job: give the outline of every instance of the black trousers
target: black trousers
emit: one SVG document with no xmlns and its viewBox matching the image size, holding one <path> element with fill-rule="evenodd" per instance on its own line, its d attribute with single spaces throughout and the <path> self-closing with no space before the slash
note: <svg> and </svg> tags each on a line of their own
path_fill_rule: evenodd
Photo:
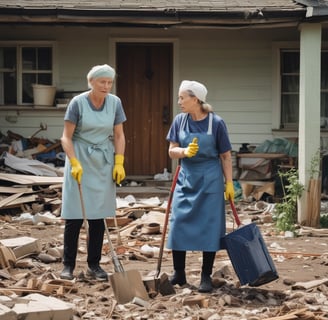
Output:
<svg viewBox="0 0 328 320">
<path fill-rule="evenodd" d="M 203 254 L 202 273 L 206 274 L 207 275 L 211 275 L 214 263 L 216 252 L 205 252 L 204 250 Z M 186 253 L 186 251 L 181 251 L 173 250 L 172 252 L 173 258 L 173 262 L 174 270 L 179 272 L 180 271 L 184 271 L 185 267 Z"/>
<path fill-rule="evenodd" d="M 63 261 L 64 265 L 70 266 L 73 268 L 75 268 L 78 247 L 78 243 L 80 231 L 83 223 L 83 219 L 69 219 L 65 221 L 64 238 L 64 248 Z M 88 252 L 87 261 L 89 266 L 98 266 L 101 258 L 103 239 L 105 230 L 104 219 L 97 219 L 95 220 L 88 220 L 89 228 L 89 239 L 87 251 Z"/>
</svg>

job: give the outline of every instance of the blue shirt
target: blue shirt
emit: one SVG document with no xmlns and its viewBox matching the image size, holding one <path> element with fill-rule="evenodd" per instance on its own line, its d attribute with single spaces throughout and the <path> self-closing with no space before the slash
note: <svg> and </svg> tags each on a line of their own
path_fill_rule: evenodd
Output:
<svg viewBox="0 0 328 320">
<path fill-rule="evenodd" d="M 224 121 L 221 117 L 214 113 L 213 114 L 213 123 L 212 132 L 216 143 L 216 147 L 219 154 L 224 153 L 232 149 L 226 125 Z M 171 126 L 166 138 L 168 141 L 177 143 L 181 145 L 179 138 L 179 133 L 181 126 L 182 121 L 185 116 L 185 113 L 179 113 L 174 119 Z M 209 120 L 209 116 L 208 116 L 202 120 L 194 121 L 188 113 L 188 117 L 187 121 L 189 126 L 190 133 L 196 133 L 207 132 Z"/>
<path fill-rule="evenodd" d="M 80 118 L 80 114 L 78 105 L 80 97 L 81 96 L 77 96 L 72 99 L 67 108 L 64 120 L 67 120 L 75 124 L 77 124 Z M 116 99 L 116 111 L 115 115 L 114 124 L 115 125 L 122 123 L 126 120 L 126 116 L 123 108 L 122 103 L 120 98 L 112 94 L 108 94 L 106 98 L 107 99 Z M 104 103 L 102 107 L 98 109 L 94 107 L 89 98 L 87 96 L 87 100 L 90 107 L 93 111 L 97 112 L 101 112 L 103 109 L 106 102 L 105 100 Z"/>
</svg>

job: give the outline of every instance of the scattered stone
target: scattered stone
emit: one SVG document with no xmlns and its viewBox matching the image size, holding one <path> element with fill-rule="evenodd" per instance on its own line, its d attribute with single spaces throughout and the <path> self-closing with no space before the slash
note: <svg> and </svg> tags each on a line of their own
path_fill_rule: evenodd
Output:
<svg viewBox="0 0 328 320">
<path fill-rule="evenodd" d="M 295 284 L 297 282 L 292 279 L 288 278 L 284 278 L 283 281 L 284 284 L 290 286 Z"/>
</svg>

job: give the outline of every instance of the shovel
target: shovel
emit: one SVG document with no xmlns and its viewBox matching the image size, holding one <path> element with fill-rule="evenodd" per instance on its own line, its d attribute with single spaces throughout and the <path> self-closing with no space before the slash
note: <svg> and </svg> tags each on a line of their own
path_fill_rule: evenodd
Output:
<svg viewBox="0 0 328 320">
<path fill-rule="evenodd" d="M 89 240 L 89 227 L 88 222 L 86 217 L 86 213 L 84 203 L 83 195 L 82 190 L 81 183 L 78 183 L 78 187 L 80 196 L 81 207 L 82 209 L 83 221 L 86 234 L 86 238 L 87 248 L 88 250 Z"/>
<path fill-rule="evenodd" d="M 175 294 L 175 290 L 173 286 L 170 282 L 167 275 L 164 272 L 160 277 L 163 253 L 166 234 L 169 217 L 171 206 L 173 195 L 177 181 L 180 169 L 180 165 L 178 165 L 175 172 L 172 183 L 168 200 L 163 228 L 158 260 L 156 274 L 156 278 L 152 280 L 150 279 L 148 280 L 144 279 L 145 284 L 149 291 L 151 291 L 160 292 L 162 296 L 168 295 Z"/>
<path fill-rule="evenodd" d="M 149 297 L 140 275 L 137 270 L 130 270 L 125 272 L 117 256 L 112 244 L 106 221 L 104 218 L 105 230 L 108 240 L 109 246 L 115 273 L 109 277 L 113 290 L 116 299 L 119 304 L 123 304 L 129 302 L 135 298 L 141 299 L 145 301 L 149 299 Z M 82 184 L 78 183 L 83 217 L 84 225 L 86 231 L 87 237 L 87 248 L 89 241 L 89 232 L 88 223 L 85 210 L 84 202 L 81 185 Z"/>
<path fill-rule="evenodd" d="M 110 280 L 114 295 L 116 299 L 119 304 L 124 304 L 132 301 L 133 299 L 138 298 L 147 301 L 149 298 L 148 294 L 142 280 L 140 273 L 136 270 L 131 270 L 125 271 L 121 263 L 118 258 L 113 246 L 107 226 L 106 219 L 104 219 L 105 229 L 106 235 L 107 235 L 110 253 L 114 267 L 114 274 L 110 275 Z"/>
</svg>

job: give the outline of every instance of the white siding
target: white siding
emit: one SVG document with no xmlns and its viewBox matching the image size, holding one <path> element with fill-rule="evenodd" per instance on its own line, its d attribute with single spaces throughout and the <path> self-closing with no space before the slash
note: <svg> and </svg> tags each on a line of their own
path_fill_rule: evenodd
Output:
<svg viewBox="0 0 328 320">
<path fill-rule="evenodd" d="M 208 89 L 208 101 L 219 115 L 226 121 L 232 142 L 234 150 L 239 150 L 240 144 L 246 142 L 256 146 L 267 139 L 272 139 L 272 53 L 270 36 L 263 37 L 263 32 L 222 31 L 213 36 L 213 39 L 196 34 L 189 38 L 181 40 L 180 74 L 182 78 L 195 78 L 204 83 Z"/>
<path fill-rule="evenodd" d="M 40 123 L 47 124 L 47 130 L 39 132 L 35 137 L 49 139 L 54 142 L 56 140 L 60 139 L 63 129 L 63 124 L 64 110 L 48 111 L 38 110 L 34 109 L 30 111 L 26 110 L 20 110 L 19 112 L 11 111 L 0 111 L 0 128 L 1 133 L 6 135 L 8 130 L 21 135 L 25 137 L 29 137 L 40 128 Z"/>
<path fill-rule="evenodd" d="M 87 89 L 86 74 L 93 64 L 109 63 L 114 58 L 109 56 L 109 42 L 112 37 L 142 38 L 146 42 L 148 38 L 176 38 L 180 46 L 174 58 L 179 69 L 174 71 L 174 78 L 177 85 L 184 79 L 193 79 L 204 83 L 208 89 L 208 102 L 213 105 L 216 112 L 223 117 L 227 124 L 233 145 L 234 150 L 238 150 L 241 144 L 247 142 L 254 145 L 258 145 L 266 139 L 272 139 L 273 100 L 272 89 L 272 43 L 276 41 L 298 41 L 299 34 L 298 29 L 248 30 L 172 29 L 123 29 L 72 27 L 33 27 L 29 26 L 10 28 L 3 25 L 0 30 L 0 39 L 7 40 L 50 40 L 57 41 L 57 60 L 61 62 L 57 65 L 58 79 L 56 83 L 58 90 L 73 91 L 82 91 Z M 48 130 L 40 134 L 50 139 L 59 139 L 62 132 L 64 110 L 45 111 L 35 110 L 18 112 L 5 110 L 0 109 L 0 129 L 2 133 L 11 130 L 25 136 L 32 134 L 39 127 L 40 121 L 48 124 Z M 9 115 L 17 115 L 17 123 L 10 123 L 4 118 Z M 177 97 L 173 97 L 175 112 L 178 112 Z M 174 88 L 175 93 L 179 88 Z"/>
</svg>

